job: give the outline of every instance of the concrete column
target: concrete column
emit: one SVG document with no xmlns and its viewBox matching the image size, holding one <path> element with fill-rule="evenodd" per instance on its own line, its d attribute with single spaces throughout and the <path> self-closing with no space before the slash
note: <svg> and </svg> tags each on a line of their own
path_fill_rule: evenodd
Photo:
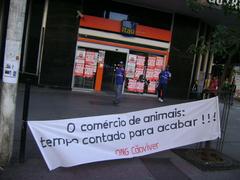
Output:
<svg viewBox="0 0 240 180">
<path fill-rule="evenodd" d="M 210 59 L 208 68 L 207 73 L 210 74 L 212 73 L 212 69 L 214 57 L 214 53 L 211 53 L 210 55 Z"/>
<path fill-rule="evenodd" d="M 196 69 L 195 80 L 199 80 L 200 73 L 201 69 L 202 63 L 205 63 L 203 62 L 204 58 L 203 60 L 203 55 L 200 53 L 198 57 L 198 63 Z M 203 37 L 206 37 L 207 29 L 207 24 L 204 24 L 204 32 Z M 202 44 L 206 43 L 205 42 L 205 38 L 202 43 L 201 41 Z"/>
<path fill-rule="evenodd" d="M 201 53 L 198 57 L 196 71 L 195 76 L 195 80 L 199 80 L 200 70 L 202 62 L 203 57 Z"/>
<path fill-rule="evenodd" d="M 0 115 L 0 166 L 6 166 L 10 159 L 12 154 L 13 138 L 15 115 L 16 104 L 17 86 L 19 73 L 19 69 L 21 53 L 21 49 L 23 33 L 24 25 L 25 13 L 27 0 L 10 0 L 10 5 L 9 10 L 7 31 L 6 40 L 6 44 L 4 56 L 3 81 L 1 94 Z"/>
<path fill-rule="evenodd" d="M 205 75 L 207 72 L 206 72 L 207 70 L 208 61 L 209 61 L 209 48 L 208 49 L 204 57 L 204 61 L 203 61 L 203 70 L 202 70 Z M 209 47 L 209 46 L 208 46 Z"/>
</svg>

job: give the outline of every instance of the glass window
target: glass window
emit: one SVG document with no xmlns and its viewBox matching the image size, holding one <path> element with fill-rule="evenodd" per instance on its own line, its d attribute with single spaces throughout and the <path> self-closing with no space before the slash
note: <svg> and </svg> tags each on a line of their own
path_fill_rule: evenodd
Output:
<svg viewBox="0 0 240 180">
<path fill-rule="evenodd" d="M 128 20 L 128 15 L 114 12 L 110 12 L 109 15 L 109 19 L 117 20 L 121 21 L 124 20 Z"/>
<path fill-rule="evenodd" d="M 94 89 L 96 76 L 97 64 L 99 60 L 99 53 L 97 50 L 91 49 L 87 49 L 79 47 L 78 47 L 76 52 L 76 56 L 74 66 L 74 75 L 73 80 L 74 84 L 73 87 L 81 88 Z"/>
<path fill-rule="evenodd" d="M 143 53 L 136 53 L 130 52 L 126 65 L 126 75 L 125 92 L 138 93 L 151 94 L 155 94 L 156 92 L 156 84 L 158 80 L 159 72 L 160 74 L 161 70 L 165 65 L 165 60 L 164 56 L 158 55 L 154 55 L 146 53 L 142 54 Z"/>
</svg>

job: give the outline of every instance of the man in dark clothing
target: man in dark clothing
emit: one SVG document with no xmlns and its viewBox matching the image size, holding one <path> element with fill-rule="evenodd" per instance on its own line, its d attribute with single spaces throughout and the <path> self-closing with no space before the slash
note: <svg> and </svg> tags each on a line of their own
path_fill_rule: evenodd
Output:
<svg viewBox="0 0 240 180">
<path fill-rule="evenodd" d="M 171 74 L 169 70 L 169 69 L 168 65 L 165 70 L 162 71 L 159 75 L 158 85 L 157 89 L 158 93 L 158 100 L 161 102 L 163 102 L 163 100 L 165 96 L 166 91 L 168 82 L 171 77 Z"/>
<path fill-rule="evenodd" d="M 120 101 L 122 94 L 122 90 L 125 77 L 124 74 L 125 72 L 123 66 L 123 61 L 120 61 L 120 62 L 117 68 L 116 67 L 115 76 L 115 100 L 113 101 L 115 105 L 116 104 L 120 103 Z"/>
</svg>

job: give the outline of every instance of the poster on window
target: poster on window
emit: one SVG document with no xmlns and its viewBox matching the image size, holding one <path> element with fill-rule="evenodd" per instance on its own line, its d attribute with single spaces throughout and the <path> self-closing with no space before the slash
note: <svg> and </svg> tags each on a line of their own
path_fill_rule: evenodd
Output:
<svg viewBox="0 0 240 180">
<path fill-rule="evenodd" d="M 139 67 L 144 67 L 145 61 L 145 56 L 137 56 L 136 66 Z"/>
<path fill-rule="evenodd" d="M 83 77 L 84 69 L 84 64 L 80 63 L 75 63 L 74 74 L 74 75 L 79 77 Z"/>
<path fill-rule="evenodd" d="M 86 58 L 85 63 L 88 65 L 95 65 L 96 57 L 95 58 L 96 54 L 96 53 L 92 51 L 87 51 L 86 54 Z"/>
<path fill-rule="evenodd" d="M 144 89 L 144 82 L 137 82 L 136 85 L 136 91 L 142 93 L 143 93 Z"/>
<path fill-rule="evenodd" d="M 135 79 L 139 79 L 139 76 L 142 75 L 144 70 L 142 66 L 142 68 L 137 67 L 135 71 Z"/>
<path fill-rule="evenodd" d="M 95 52 L 94 57 L 94 66 L 96 66 L 98 62 L 99 57 L 99 53 L 97 52 Z"/>
<path fill-rule="evenodd" d="M 128 84 L 128 91 L 132 92 L 136 92 L 136 86 L 137 80 L 131 79 L 129 79 Z"/>
<path fill-rule="evenodd" d="M 156 68 L 154 69 L 153 80 L 158 80 L 160 72 L 161 72 L 161 69 L 160 68 Z"/>
<path fill-rule="evenodd" d="M 150 56 L 149 55 L 148 62 L 148 68 L 154 68 L 155 66 L 156 61 L 156 57 Z"/>
<path fill-rule="evenodd" d="M 95 73 L 94 74 L 95 69 L 94 71 L 95 66 L 91 65 L 85 65 L 84 72 L 84 77 L 89 78 L 93 78 Z"/>
<path fill-rule="evenodd" d="M 135 64 L 133 65 L 127 65 L 126 70 L 126 77 L 129 78 L 134 78 L 135 72 Z"/>
<path fill-rule="evenodd" d="M 156 59 L 156 67 L 158 67 L 159 68 L 164 66 L 164 57 L 160 56 L 159 55 Z"/>
<path fill-rule="evenodd" d="M 148 86 L 148 91 L 147 89 L 148 93 L 150 93 L 154 94 L 156 91 L 156 81 L 150 81 L 149 85 Z"/>
<path fill-rule="evenodd" d="M 135 72 L 136 62 L 137 56 L 132 54 L 129 54 L 129 55 L 126 66 L 126 77 L 130 78 L 134 78 Z"/>
<path fill-rule="evenodd" d="M 154 75 L 155 69 L 150 69 L 148 68 L 146 72 L 146 79 L 149 80 L 153 80 L 154 79 Z"/>
<path fill-rule="evenodd" d="M 77 49 L 76 53 L 75 62 L 78 63 L 82 63 L 83 64 L 85 60 L 85 56 L 86 52 L 84 49 Z"/>
<path fill-rule="evenodd" d="M 138 55 L 129 54 L 128 60 L 127 64 L 134 64 L 135 65 L 136 64 L 137 56 Z"/>
<path fill-rule="evenodd" d="M 101 50 L 99 51 L 98 60 L 99 63 L 104 63 L 105 55 L 105 51 Z"/>
</svg>

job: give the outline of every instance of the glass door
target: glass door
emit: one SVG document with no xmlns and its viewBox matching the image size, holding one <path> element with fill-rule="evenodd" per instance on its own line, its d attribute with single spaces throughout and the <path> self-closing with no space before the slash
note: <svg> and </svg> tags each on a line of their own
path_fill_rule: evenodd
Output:
<svg viewBox="0 0 240 180">
<path fill-rule="evenodd" d="M 114 77 L 113 72 L 116 62 L 121 61 L 127 62 L 126 60 L 129 50 L 127 49 L 111 46 L 97 44 L 85 42 L 78 41 L 76 49 L 73 73 L 72 84 L 72 88 L 75 90 L 81 89 L 88 90 L 103 91 L 101 90 L 109 91 L 113 91 Z"/>
<path fill-rule="evenodd" d="M 75 59 L 73 77 L 73 88 L 81 88 L 93 90 L 95 86 L 96 76 L 97 67 L 99 59 L 99 50 L 92 49 L 88 48 L 85 48 L 77 47 Z"/>
<path fill-rule="evenodd" d="M 105 56 L 104 68 L 102 84 L 102 90 L 105 91 L 114 91 L 115 77 L 115 72 L 117 64 L 121 61 L 123 61 L 125 66 L 127 55 L 128 54 L 124 53 L 111 51 L 106 51 Z"/>
</svg>

